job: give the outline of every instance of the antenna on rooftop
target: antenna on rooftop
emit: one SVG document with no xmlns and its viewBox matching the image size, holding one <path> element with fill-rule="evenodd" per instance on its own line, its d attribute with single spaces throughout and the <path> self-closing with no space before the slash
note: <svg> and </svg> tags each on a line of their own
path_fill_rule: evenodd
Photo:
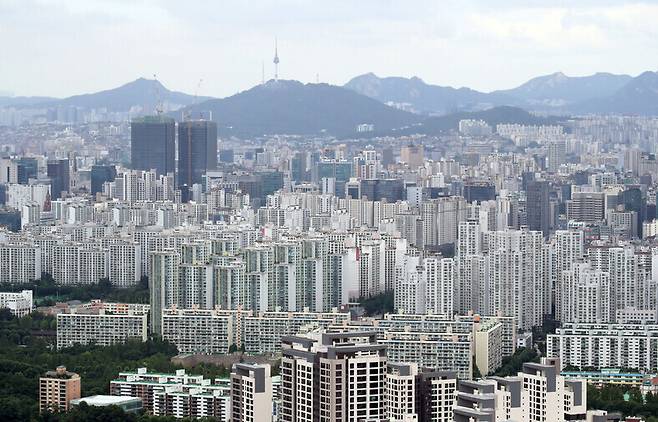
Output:
<svg viewBox="0 0 658 422">
<path fill-rule="evenodd" d="M 155 73 L 153 76 L 155 83 L 154 82 L 155 98 L 156 102 L 155 107 L 155 111 L 158 116 L 162 115 L 163 111 L 163 106 L 161 98 L 161 93 L 159 88 L 160 84 Z"/>
<path fill-rule="evenodd" d="M 196 106 L 198 101 L 198 93 L 200 89 L 203 80 L 201 77 L 199 80 L 195 91 L 193 105 L 191 106 Z M 202 113 L 203 112 L 199 111 L 199 117 L 202 118 Z"/>
</svg>

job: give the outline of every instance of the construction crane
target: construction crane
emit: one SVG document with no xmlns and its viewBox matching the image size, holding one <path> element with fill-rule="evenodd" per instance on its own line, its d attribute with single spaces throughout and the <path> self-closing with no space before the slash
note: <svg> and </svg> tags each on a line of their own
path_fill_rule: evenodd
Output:
<svg viewBox="0 0 658 422">
<path fill-rule="evenodd" d="M 190 120 L 192 116 L 192 108 L 197 105 L 198 101 L 198 93 L 200 89 L 203 79 L 199 79 L 198 83 L 195 90 L 193 102 L 187 108 L 186 106 L 187 111 L 183 111 L 183 121 Z M 202 119 L 201 112 L 199 112 L 200 116 Z"/>
<path fill-rule="evenodd" d="M 198 94 L 202 84 L 203 80 L 204 79 L 200 78 L 197 85 L 194 96 L 193 106 L 196 106 L 198 101 Z M 199 111 L 199 117 L 202 118 L 203 118 L 202 113 L 203 112 Z"/>
<path fill-rule="evenodd" d="M 161 97 L 161 93 L 159 88 L 160 84 L 157 78 L 156 74 L 153 74 L 154 82 L 153 86 L 154 88 L 154 94 L 156 102 L 155 107 L 155 111 L 158 116 L 161 116 L 163 112 L 163 106 Z"/>
</svg>

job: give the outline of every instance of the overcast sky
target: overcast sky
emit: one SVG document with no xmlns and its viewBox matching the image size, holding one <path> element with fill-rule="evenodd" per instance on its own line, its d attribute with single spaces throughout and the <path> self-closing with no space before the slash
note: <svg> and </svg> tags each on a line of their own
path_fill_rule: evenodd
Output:
<svg viewBox="0 0 658 422">
<path fill-rule="evenodd" d="M 380 76 L 418 76 L 429 83 L 489 91 L 514 87 L 535 76 L 561 71 L 572 76 L 585 75 L 600 71 L 636 75 L 646 70 L 658 70 L 658 1 L 582 0 L 578 1 L 536 0 L 401 0 L 397 1 L 375 0 L 235 0 L 151 0 L 0 0 L 0 90 L 18 95 L 66 96 L 112 88 L 140 77 L 156 76 L 170 89 L 193 93 L 202 78 L 200 94 L 224 97 L 249 88 L 260 81 L 263 61 L 267 79 L 272 78 L 274 38 L 279 37 L 280 77 L 315 83 L 317 73 L 321 82 L 344 85 L 351 77 L 371 71 Z"/>
</svg>

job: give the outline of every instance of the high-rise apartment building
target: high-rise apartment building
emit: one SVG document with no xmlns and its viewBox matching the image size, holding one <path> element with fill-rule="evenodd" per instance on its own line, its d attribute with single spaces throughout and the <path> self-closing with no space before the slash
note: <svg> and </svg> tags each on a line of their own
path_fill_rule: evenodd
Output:
<svg viewBox="0 0 658 422">
<path fill-rule="evenodd" d="M 178 123 L 178 162 L 177 185 L 180 186 L 186 185 L 190 187 L 194 184 L 201 184 L 205 173 L 210 170 L 215 170 L 217 167 L 217 126 L 216 122 L 207 120 L 189 120 Z"/>
<path fill-rule="evenodd" d="M 385 345 L 377 344 L 374 333 L 344 333 L 328 334 L 324 333 L 319 338 L 303 337 L 285 337 L 282 341 L 281 388 L 281 408 L 279 420 L 286 422 L 299 421 L 342 422 L 364 420 L 383 420 L 385 413 L 386 361 Z"/>
<path fill-rule="evenodd" d="M 610 273 L 591 268 L 590 263 L 573 263 L 571 269 L 562 272 L 559 288 L 561 300 L 560 308 L 556 310 L 556 318 L 563 323 L 569 322 L 580 323 L 604 323 L 613 322 L 614 314 L 611 308 L 612 301 L 611 292 Z"/>
<path fill-rule="evenodd" d="M 429 371 L 421 371 L 416 378 L 416 411 L 419 422 L 453 422 L 453 410 L 455 402 L 457 389 L 457 375 L 453 372 Z"/>
<path fill-rule="evenodd" d="M 256 364 L 238 363 L 233 365 L 231 375 L 231 421 L 236 422 L 270 422 L 272 419 L 272 381 L 270 373 L 270 366 L 267 364 L 262 365 Z"/>
<path fill-rule="evenodd" d="M 164 175 L 175 172 L 175 123 L 174 119 L 163 116 L 148 116 L 136 119 L 133 119 L 131 123 L 131 169 L 147 171 L 154 169 L 157 175 Z"/>
<path fill-rule="evenodd" d="M 150 322 L 151 332 L 155 335 L 160 335 L 163 309 L 175 306 L 180 303 L 179 275 L 180 255 L 174 249 L 162 251 L 155 251 L 149 254 L 150 258 L 149 286 L 150 300 Z"/>
<path fill-rule="evenodd" d="M 547 335 L 547 356 L 553 358 L 559 358 L 563 366 L 570 366 L 580 368 L 627 368 L 649 373 L 653 373 L 658 370 L 658 354 L 651 352 L 658 347 L 658 325 L 652 324 L 600 324 L 578 323 L 566 323 L 553 334 Z"/>
<path fill-rule="evenodd" d="M 454 410 L 454 422 L 463 422 L 519 421 L 523 422 L 540 421 L 563 422 L 571 420 L 586 420 L 587 415 L 586 396 L 586 380 L 567 380 L 560 375 L 560 365 L 558 360 L 544 358 L 541 363 L 525 363 L 517 376 L 502 377 L 491 377 L 477 381 L 459 380 Z"/>
<path fill-rule="evenodd" d="M 394 363 L 390 362 L 387 364 L 385 398 L 385 419 L 392 422 L 404 422 L 417 420 L 416 401 L 416 379 L 418 375 L 418 366 L 413 363 Z"/>
<path fill-rule="evenodd" d="M 566 144 L 564 140 L 556 140 L 548 142 L 547 160 L 548 162 L 547 168 L 549 172 L 553 173 L 557 173 L 559 168 L 566 160 Z"/>
</svg>

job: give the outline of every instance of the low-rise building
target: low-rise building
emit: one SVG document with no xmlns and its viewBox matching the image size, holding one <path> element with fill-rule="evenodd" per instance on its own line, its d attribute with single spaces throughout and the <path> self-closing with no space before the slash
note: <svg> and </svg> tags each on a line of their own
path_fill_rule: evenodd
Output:
<svg viewBox="0 0 658 422">
<path fill-rule="evenodd" d="M 138 413 L 142 411 L 142 400 L 138 397 L 125 397 L 106 395 L 96 395 L 72 400 L 70 403 L 73 407 L 85 402 L 89 406 L 101 407 L 114 406 L 120 407 L 125 413 Z"/>
<path fill-rule="evenodd" d="M 233 315 L 229 312 L 224 312 L 212 310 L 192 309 L 165 309 L 162 313 L 162 320 L 161 327 L 162 339 L 175 345 L 180 353 L 207 354 L 224 354 L 228 353 L 230 346 L 234 344 L 233 329 Z"/>
<path fill-rule="evenodd" d="M 184 369 L 178 370 L 173 374 L 147 372 L 147 368 L 140 368 L 135 372 L 128 372 L 120 373 L 116 379 L 110 382 L 110 394 L 116 396 L 124 396 L 139 397 L 142 401 L 144 410 L 148 413 L 159 416 L 173 416 L 178 418 L 189 417 L 212 417 L 224 422 L 228 422 L 230 417 L 230 383 L 228 379 L 209 380 L 199 376 L 187 374 Z"/>
<path fill-rule="evenodd" d="M 0 308 L 8 308 L 12 315 L 18 317 L 22 317 L 31 313 L 33 309 L 33 292 L 30 290 L 23 290 L 20 292 L 0 292 Z"/>
<path fill-rule="evenodd" d="M 558 328 L 555 334 L 547 335 L 547 356 L 553 358 L 559 358 L 563 367 L 588 368 L 600 369 L 605 368 L 627 368 L 645 372 L 655 373 L 658 369 L 658 354 L 651 352 L 658 348 L 658 325 L 648 324 L 639 325 L 623 324 L 592 324 L 570 323 Z"/>
<path fill-rule="evenodd" d="M 80 309 L 66 313 L 57 314 L 57 348 L 60 349 L 73 346 L 78 344 L 82 345 L 93 344 L 103 346 L 107 346 L 119 343 L 123 343 L 130 339 L 138 339 L 145 342 L 148 338 L 147 327 L 147 313 L 139 313 L 131 311 L 123 314 L 113 314 L 105 312 L 105 310 L 87 311 Z"/>
<path fill-rule="evenodd" d="M 561 374 L 565 379 L 574 379 L 585 380 L 590 384 L 597 386 L 602 386 L 611 384 L 618 385 L 622 385 L 632 387 L 639 387 L 643 385 L 647 379 L 648 376 L 640 373 L 634 373 L 611 368 L 609 369 L 603 369 L 600 371 L 562 371 Z"/>
</svg>

